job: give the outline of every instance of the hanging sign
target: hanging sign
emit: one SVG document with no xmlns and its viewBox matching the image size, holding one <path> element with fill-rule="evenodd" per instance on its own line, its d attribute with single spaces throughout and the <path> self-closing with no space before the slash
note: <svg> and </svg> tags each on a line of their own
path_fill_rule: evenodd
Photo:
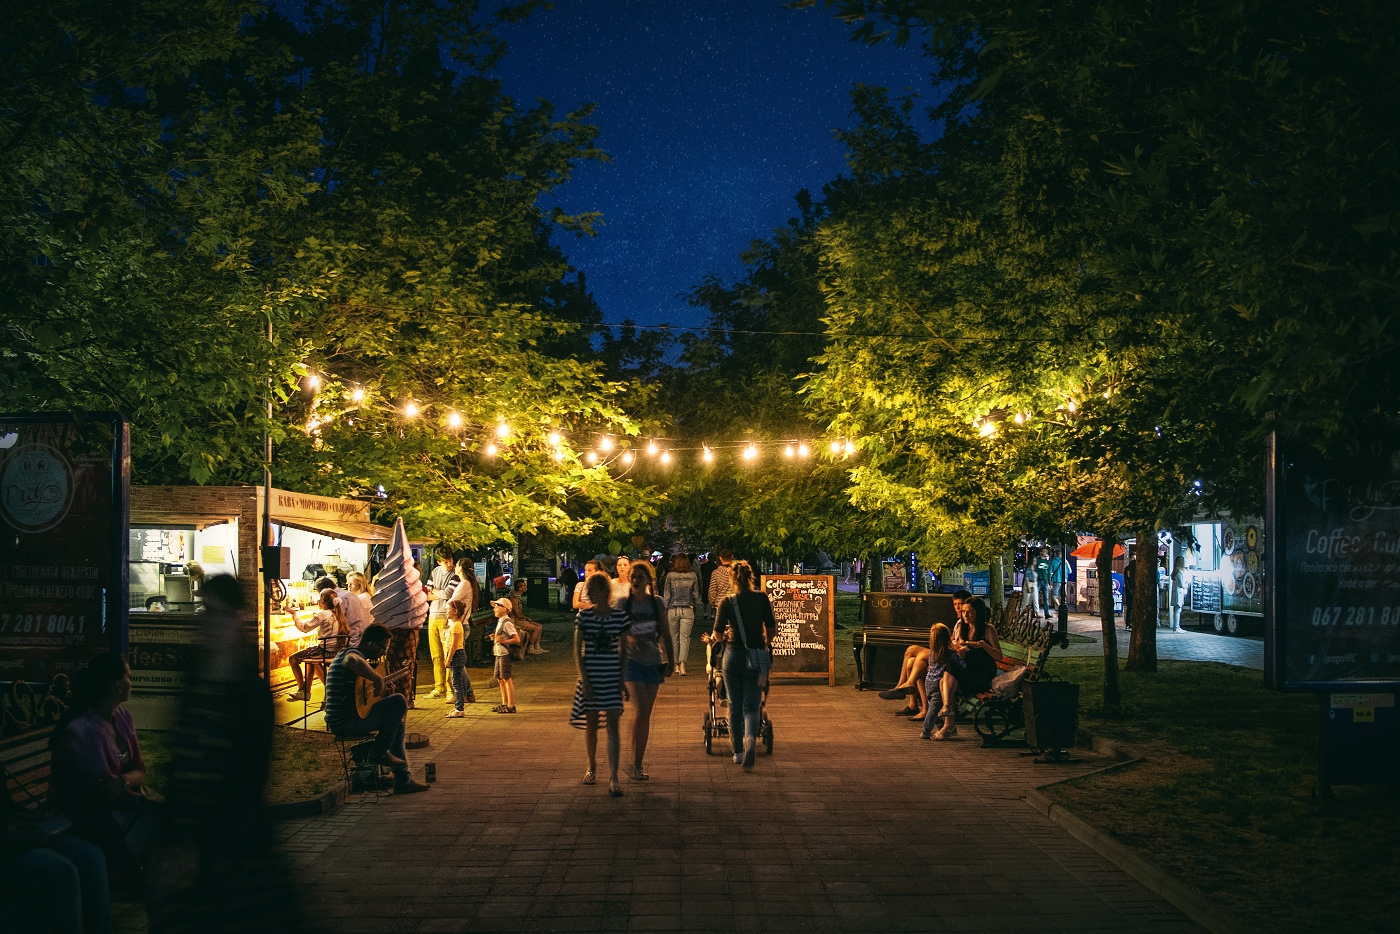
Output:
<svg viewBox="0 0 1400 934">
<path fill-rule="evenodd" d="M 1307 446 L 1270 438 L 1266 533 L 1270 547 L 1264 552 L 1265 668 L 1267 686 L 1283 691 L 1394 692 L 1400 685 L 1400 432 L 1373 432 L 1364 439 L 1326 458 Z"/>
<path fill-rule="evenodd" d="M 830 686 L 835 686 L 835 578 L 831 576 L 775 575 L 762 577 L 761 584 L 771 603 L 777 628 L 772 641 L 773 664 L 772 677 L 826 677 Z"/>
<path fill-rule="evenodd" d="M 0 703 L 0 734 L 7 735 L 40 725 L 46 710 L 62 710 L 41 700 L 51 686 L 60 694 L 55 678 L 66 678 L 100 652 L 126 650 L 127 591 L 127 500 L 129 485 L 129 427 L 124 417 L 111 413 L 87 413 L 79 421 L 67 414 L 0 416 L 0 682 L 27 682 L 35 697 L 28 711 L 10 705 L 22 693 L 14 686 Z"/>
</svg>

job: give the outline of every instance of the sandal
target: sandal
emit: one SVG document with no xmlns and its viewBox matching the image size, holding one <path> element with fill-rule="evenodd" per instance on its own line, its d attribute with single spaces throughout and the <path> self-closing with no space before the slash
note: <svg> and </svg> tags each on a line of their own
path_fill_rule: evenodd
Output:
<svg viewBox="0 0 1400 934">
<path fill-rule="evenodd" d="M 582 784 L 587 785 L 592 785 L 596 784 L 596 773 L 594 769 L 588 769 L 585 773 Z"/>
<path fill-rule="evenodd" d="M 619 797 L 623 796 L 623 792 L 618 782 L 614 781 L 610 781 L 609 794 L 612 797 Z"/>
<path fill-rule="evenodd" d="M 942 728 L 934 734 L 932 738 L 935 740 L 946 740 L 956 735 L 957 731 L 956 726 Z"/>
<path fill-rule="evenodd" d="M 904 708 L 895 712 L 895 716 L 918 716 L 921 712 L 918 708 L 911 706 L 907 706 Z"/>
<path fill-rule="evenodd" d="M 906 688 L 893 688 L 888 690 L 879 692 L 877 696 L 885 700 L 901 699 L 907 696 L 912 689 Z"/>
<path fill-rule="evenodd" d="M 636 781 L 645 781 L 649 780 L 649 775 L 644 772 L 640 766 L 633 766 L 631 770 L 631 778 Z"/>
</svg>

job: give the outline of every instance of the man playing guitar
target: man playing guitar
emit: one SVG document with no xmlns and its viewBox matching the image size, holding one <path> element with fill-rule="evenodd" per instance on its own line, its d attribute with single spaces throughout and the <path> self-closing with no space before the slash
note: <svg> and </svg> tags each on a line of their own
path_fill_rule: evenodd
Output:
<svg viewBox="0 0 1400 934">
<path fill-rule="evenodd" d="M 406 700 L 402 694 L 390 694 L 373 704 L 363 717 L 357 712 L 355 694 L 357 680 L 362 678 L 371 682 L 377 695 L 383 694 L 385 679 L 372 667 L 367 659 L 379 659 L 386 653 L 391 635 L 385 626 L 373 624 L 364 629 L 358 646 L 347 647 L 336 656 L 327 669 L 325 717 L 328 728 L 338 736 L 354 736 L 375 733 L 373 762 L 389 766 L 394 775 L 394 792 L 403 794 L 426 791 L 430 786 L 412 779 L 406 759 L 405 736 Z"/>
</svg>

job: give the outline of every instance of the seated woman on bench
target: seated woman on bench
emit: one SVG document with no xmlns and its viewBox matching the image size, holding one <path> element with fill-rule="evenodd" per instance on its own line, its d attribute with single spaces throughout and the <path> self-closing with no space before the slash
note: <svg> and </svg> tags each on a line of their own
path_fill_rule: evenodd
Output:
<svg viewBox="0 0 1400 934">
<path fill-rule="evenodd" d="M 878 696 L 885 699 L 902 699 L 914 692 L 915 698 L 906 707 L 896 712 L 896 716 L 906 716 L 911 720 L 919 721 L 923 719 L 923 710 L 929 706 L 925 683 L 929 664 L 929 645 L 910 645 L 905 652 L 899 680 L 894 688 L 880 692 Z M 953 594 L 954 609 L 961 621 L 964 604 L 972 599 L 972 594 L 963 588 Z"/>
<path fill-rule="evenodd" d="M 990 622 L 991 610 L 986 601 L 979 597 L 964 604 L 959 625 L 953 631 L 953 648 L 963 659 L 966 671 L 957 678 L 954 686 L 957 692 L 969 697 L 991 690 L 991 681 L 998 671 L 996 663 L 1004 658 L 994 624 Z"/>
</svg>

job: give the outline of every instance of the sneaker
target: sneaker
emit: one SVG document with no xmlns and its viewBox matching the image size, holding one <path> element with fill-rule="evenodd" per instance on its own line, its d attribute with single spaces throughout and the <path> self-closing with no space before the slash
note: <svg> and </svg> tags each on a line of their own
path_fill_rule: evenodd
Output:
<svg viewBox="0 0 1400 934">
<path fill-rule="evenodd" d="M 439 689 L 435 689 L 427 695 L 430 698 L 439 698 L 444 696 L 445 692 Z"/>
<path fill-rule="evenodd" d="M 393 786 L 393 790 L 395 794 L 409 794 L 427 791 L 430 787 L 428 784 L 414 780 L 410 777 L 403 780 L 395 780 Z"/>
<path fill-rule="evenodd" d="M 287 700 L 294 702 L 302 702 L 309 699 L 309 693 L 305 691 L 298 691 L 288 695 Z"/>
<path fill-rule="evenodd" d="M 464 711 L 456 709 L 454 709 L 445 714 L 446 718 L 461 718 L 465 717 Z"/>
<path fill-rule="evenodd" d="M 534 647 L 527 650 L 527 654 L 533 655 L 546 654 L 550 651 L 541 647 Z"/>
<path fill-rule="evenodd" d="M 750 770 L 754 767 L 756 752 L 756 743 L 752 741 L 746 740 L 745 745 L 745 750 L 742 759 L 742 767 L 746 770 Z"/>
<path fill-rule="evenodd" d="M 733 759 L 734 757 L 734 763 L 742 765 L 744 761 L 744 757 L 742 753 L 735 753 Z"/>
</svg>

